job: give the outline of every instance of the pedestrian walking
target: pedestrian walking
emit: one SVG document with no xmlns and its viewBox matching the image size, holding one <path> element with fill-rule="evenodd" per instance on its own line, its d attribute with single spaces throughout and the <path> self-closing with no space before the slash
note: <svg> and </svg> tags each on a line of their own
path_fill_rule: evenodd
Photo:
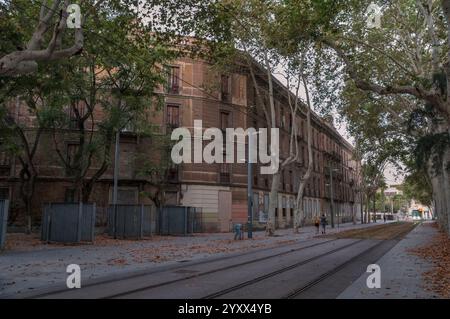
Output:
<svg viewBox="0 0 450 319">
<path fill-rule="evenodd" d="M 322 234 L 325 234 L 326 232 L 326 226 L 328 222 L 327 221 L 325 214 L 322 214 L 321 218 L 320 219 L 320 223 L 322 227 Z"/>
<path fill-rule="evenodd" d="M 318 216 L 316 216 L 314 223 L 314 224 L 316 228 L 316 235 L 319 234 L 320 226 L 320 220 Z"/>
<path fill-rule="evenodd" d="M 235 224 L 234 227 L 234 231 L 235 235 L 234 236 L 234 240 L 239 240 L 237 239 L 241 240 L 243 239 L 242 224 Z"/>
</svg>

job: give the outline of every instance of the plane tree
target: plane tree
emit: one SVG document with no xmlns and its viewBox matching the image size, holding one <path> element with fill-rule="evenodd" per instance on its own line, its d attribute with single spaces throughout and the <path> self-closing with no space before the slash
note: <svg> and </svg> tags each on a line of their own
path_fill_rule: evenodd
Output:
<svg viewBox="0 0 450 319">
<path fill-rule="evenodd" d="M 367 12 L 371 1 L 317 1 L 287 0 L 279 4 L 286 9 L 280 19 L 287 34 L 284 40 L 300 42 L 307 38 L 315 42 L 317 50 L 317 59 L 321 65 L 328 66 L 319 77 L 321 84 L 315 98 L 316 102 L 326 108 L 341 109 L 343 101 L 340 97 L 345 87 L 351 87 L 370 94 L 375 98 L 392 99 L 392 103 L 385 103 L 385 115 L 398 115 L 403 121 L 420 114 L 427 128 L 427 135 L 415 144 L 421 147 L 427 174 L 432 185 L 433 195 L 437 213 L 444 216 L 442 220 L 447 220 L 450 195 L 450 181 L 448 171 L 450 156 L 449 144 L 450 110 L 449 90 L 450 76 L 449 50 L 448 46 L 450 35 L 449 29 L 450 1 L 414 1 L 406 0 L 382 3 L 380 25 L 374 28 L 367 22 L 376 17 Z M 399 112 L 393 109 L 392 105 L 402 105 L 406 110 Z M 397 127 L 404 132 L 408 125 L 404 121 L 402 126 Z M 310 4 L 310 10 L 304 10 L 303 4 Z"/>
</svg>

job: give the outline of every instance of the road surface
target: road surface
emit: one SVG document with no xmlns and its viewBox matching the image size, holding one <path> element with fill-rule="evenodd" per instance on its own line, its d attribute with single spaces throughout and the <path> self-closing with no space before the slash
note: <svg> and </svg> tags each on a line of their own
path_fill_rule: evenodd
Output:
<svg viewBox="0 0 450 319">
<path fill-rule="evenodd" d="M 258 299 L 335 298 L 366 271 L 368 265 L 374 263 L 390 250 L 405 235 L 415 227 L 413 223 L 395 223 L 358 230 L 353 230 L 330 236 L 325 236 L 278 247 L 265 249 L 241 254 L 177 265 L 168 269 L 153 271 L 128 277 L 85 285 L 80 289 L 61 290 L 33 296 L 33 298 L 128 298 L 181 299 L 238 298 Z"/>
</svg>

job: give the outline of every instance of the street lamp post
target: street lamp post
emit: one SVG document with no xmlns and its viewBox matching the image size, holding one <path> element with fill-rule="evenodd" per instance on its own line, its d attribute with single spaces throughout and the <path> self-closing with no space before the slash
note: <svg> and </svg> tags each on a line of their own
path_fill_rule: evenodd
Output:
<svg viewBox="0 0 450 319">
<path fill-rule="evenodd" d="M 253 194 L 252 185 L 252 176 L 253 178 L 252 169 L 251 157 L 252 143 L 251 145 L 252 138 L 249 132 L 248 139 L 248 154 L 247 169 L 248 179 L 247 177 L 248 187 L 248 238 L 251 239 L 252 237 L 252 230 L 253 222 L 252 224 L 253 218 L 252 210 L 253 206 L 253 199 L 252 192 Z"/>
<path fill-rule="evenodd" d="M 330 201 L 331 207 L 330 205 L 331 213 L 331 227 L 334 228 L 334 201 L 333 184 L 333 169 L 330 164 L 329 168 L 330 172 Z"/>
<path fill-rule="evenodd" d="M 247 161 L 247 184 L 248 200 L 247 198 L 248 204 L 248 238 L 250 239 L 252 238 L 253 218 L 253 189 L 252 182 L 253 184 L 252 161 L 253 154 L 252 153 L 253 145 L 252 143 L 253 135 L 257 135 L 261 132 L 257 131 L 259 132 L 248 133 L 248 159 L 242 159 L 243 161 Z"/>
<path fill-rule="evenodd" d="M 114 167 L 113 196 L 113 210 L 114 216 L 113 231 L 114 239 L 118 238 L 117 237 L 117 232 L 116 228 L 117 222 L 117 209 L 118 179 L 119 171 L 120 149 L 120 130 L 117 130 L 116 134 L 115 147 Z"/>
</svg>

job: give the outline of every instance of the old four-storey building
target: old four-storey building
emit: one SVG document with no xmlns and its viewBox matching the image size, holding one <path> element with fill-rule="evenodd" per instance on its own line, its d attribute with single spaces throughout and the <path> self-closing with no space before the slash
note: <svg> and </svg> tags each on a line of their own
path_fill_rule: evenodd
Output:
<svg viewBox="0 0 450 319">
<path fill-rule="evenodd" d="M 241 67 L 238 72 L 220 74 L 204 61 L 183 58 L 167 66 L 168 84 L 158 92 L 166 96 L 164 109 L 154 111 L 147 120 L 156 125 L 158 134 L 169 134 L 175 127 L 186 127 L 192 130 L 194 120 L 202 120 L 203 128 L 216 127 L 224 130 L 228 128 L 263 128 L 267 126 L 262 108 L 257 102 L 255 88 L 247 70 Z M 164 188 L 166 204 L 192 206 L 201 211 L 204 231 L 229 231 L 234 223 L 247 221 L 247 164 L 185 164 L 171 167 L 168 178 L 169 187 Z M 313 113 L 312 120 L 313 172 L 305 190 L 304 206 L 308 222 L 321 213 L 330 214 L 330 194 L 333 189 L 335 221 L 345 222 L 359 216 L 358 183 L 359 163 L 352 158 L 353 147 L 334 129 L 332 122 Z M 306 118 L 304 109 L 293 119 L 288 104 L 288 89 L 275 79 L 274 88 L 277 124 L 280 129 L 280 161 L 288 157 L 290 132 L 295 120 L 297 124 L 296 138 L 299 144 L 300 161 L 281 170 L 276 216 L 277 227 L 290 227 L 293 223 L 293 206 L 298 189 L 299 179 L 305 172 L 308 160 L 306 136 Z M 145 175 L 140 174 L 145 156 L 152 156 L 152 139 L 141 137 L 131 130 L 125 130 L 121 133 L 120 142 L 119 203 L 130 204 L 149 204 L 150 200 L 145 194 L 151 187 Z M 39 175 L 33 207 L 34 213 L 39 221 L 42 204 L 46 202 L 72 201 L 76 194 L 71 181 L 54 152 L 50 136 L 44 136 L 35 161 Z M 11 198 L 13 215 L 19 215 L 24 210 L 18 191 L 20 164 L 17 159 L 3 151 L 0 154 L 0 198 Z M 268 214 L 271 175 L 259 175 L 259 165 L 255 165 L 253 178 L 254 202 L 253 216 L 256 225 L 263 226 Z M 89 201 L 96 202 L 99 216 L 103 216 L 112 199 L 113 177 L 113 165 L 110 165 L 94 187 Z M 11 115 L 20 123 L 27 123 L 32 131 L 33 124 L 24 105 L 11 101 Z M 69 159 L 77 145 L 75 141 L 61 140 L 60 147 Z M 267 78 L 263 75 L 257 78 L 261 88 L 267 87 Z M 263 70 L 255 63 L 256 74 L 265 74 Z M 102 117 L 101 112 L 95 112 L 94 122 Z M 91 169 L 92 175 L 99 164 L 94 162 Z M 114 146 L 110 152 L 113 159 Z"/>
</svg>

